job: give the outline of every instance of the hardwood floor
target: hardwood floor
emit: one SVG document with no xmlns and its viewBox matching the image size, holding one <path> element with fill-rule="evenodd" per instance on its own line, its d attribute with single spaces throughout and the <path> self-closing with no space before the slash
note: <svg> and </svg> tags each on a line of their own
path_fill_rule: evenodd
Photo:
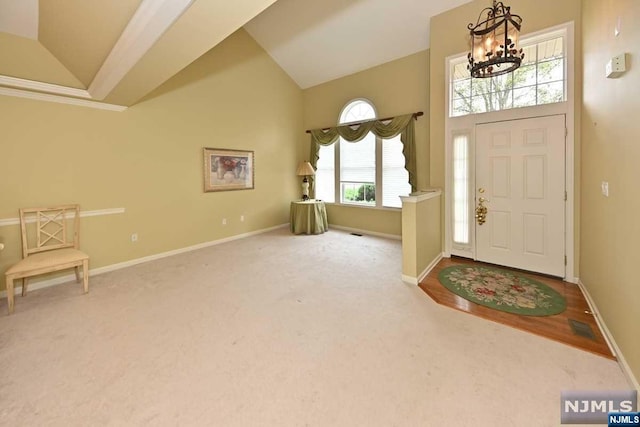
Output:
<svg viewBox="0 0 640 427">
<path fill-rule="evenodd" d="M 492 309 L 469 301 L 449 291 L 438 281 L 438 274 L 444 268 L 452 265 L 463 264 L 484 265 L 477 262 L 463 258 L 454 257 L 441 260 L 437 265 L 419 285 L 431 298 L 440 304 L 471 314 L 545 337 L 615 360 L 600 330 L 578 285 L 566 282 L 556 278 L 519 271 L 518 272 L 548 285 L 565 297 L 567 304 L 567 309 L 561 314 L 550 316 L 521 316 Z M 574 333 L 569 323 L 570 319 L 589 324 L 595 339 L 587 338 Z M 501 267 L 508 270 L 512 269 Z"/>
</svg>

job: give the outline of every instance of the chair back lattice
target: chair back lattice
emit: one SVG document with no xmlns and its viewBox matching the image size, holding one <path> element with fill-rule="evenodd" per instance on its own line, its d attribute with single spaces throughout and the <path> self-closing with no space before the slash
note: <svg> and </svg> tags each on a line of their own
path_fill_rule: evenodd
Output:
<svg viewBox="0 0 640 427">
<path fill-rule="evenodd" d="M 19 209 L 22 238 L 23 257 L 25 258 L 30 254 L 51 250 L 73 247 L 77 249 L 79 240 L 79 205 L 65 205 L 63 206 L 40 208 L 23 208 Z M 29 235 L 27 231 L 33 229 L 26 224 L 35 222 L 34 236 Z M 71 228 L 66 224 L 72 220 Z M 72 232 L 72 236 L 68 235 Z"/>
</svg>

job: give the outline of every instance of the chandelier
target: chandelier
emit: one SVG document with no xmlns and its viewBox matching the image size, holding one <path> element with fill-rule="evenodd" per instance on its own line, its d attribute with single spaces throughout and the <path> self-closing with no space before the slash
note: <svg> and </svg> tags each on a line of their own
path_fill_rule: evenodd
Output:
<svg viewBox="0 0 640 427">
<path fill-rule="evenodd" d="M 469 63 L 467 67 L 473 78 L 487 78 L 507 73 L 513 71 L 519 67 L 524 56 L 523 50 L 517 48 L 517 41 L 522 21 L 521 17 L 510 13 L 510 7 L 506 6 L 500 1 L 493 0 L 493 6 L 482 10 L 476 24 L 469 23 L 471 51 L 467 54 Z M 482 17 L 486 11 L 486 19 Z"/>
</svg>

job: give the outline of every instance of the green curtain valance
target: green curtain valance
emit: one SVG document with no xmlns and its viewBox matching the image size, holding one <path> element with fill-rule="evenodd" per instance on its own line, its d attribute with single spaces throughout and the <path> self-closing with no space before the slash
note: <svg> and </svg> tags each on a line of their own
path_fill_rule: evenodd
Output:
<svg viewBox="0 0 640 427">
<path fill-rule="evenodd" d="M 327 146 L 336 142 L 340 136 L 346 141 L 355 143 L 361 140 L 370 132 L 383 139 L 389 139 L 395 137 L 400 134 L 403 145 L 403 152 L 405 159 L 405 168 L 408 172 L 409 176 L 409 181 L 412 191 L 417 191 L 416 173 L 415 136 L 414 114 L 407 114 L 383 121 L 377 120 L 366 121 L 355 125 L 344 125 L 323 129 L 310 130 L 311 138 L 311 146 L 310 161 L 315 170 L 319 156 L 319 145 Z"/>
</svg>

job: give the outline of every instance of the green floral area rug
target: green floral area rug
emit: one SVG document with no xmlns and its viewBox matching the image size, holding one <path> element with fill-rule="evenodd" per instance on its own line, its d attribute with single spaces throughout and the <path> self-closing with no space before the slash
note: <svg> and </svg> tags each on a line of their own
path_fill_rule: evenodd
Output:
<svg viewBox="0 0 640 427">
<path fill-rule="evenodd" d="M 472 302 L 494 309 L 519 315 L 536 316 L 547 316 L 562 313 L 566 308 L 566 302 L 563 296 L 550 287 L 540 282 L 516 273 L 496 268 L 464 265 L 458 265 L 445 268 L 439 272 L 439 282 L 452 292 Z"/>
</svg>

